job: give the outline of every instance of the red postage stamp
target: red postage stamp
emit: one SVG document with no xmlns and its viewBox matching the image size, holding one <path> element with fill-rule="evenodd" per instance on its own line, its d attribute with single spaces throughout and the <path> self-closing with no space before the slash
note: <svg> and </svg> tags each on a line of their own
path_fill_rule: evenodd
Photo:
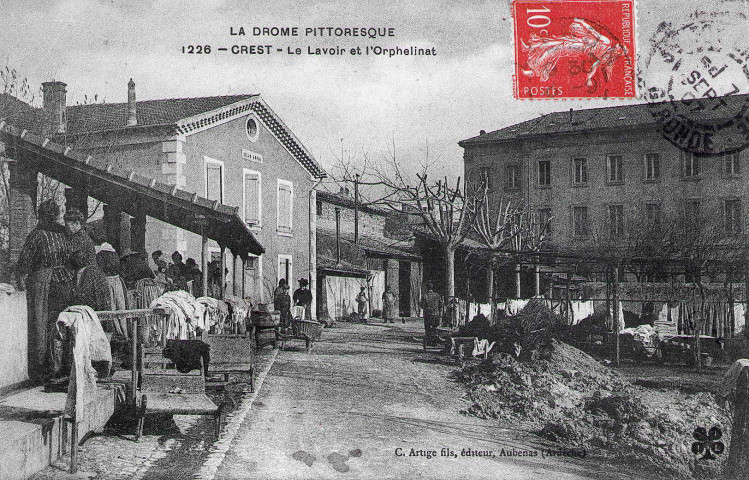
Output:
<svg viewBox="0 0 749 480">
<path fill-rule="evenodd" d="M 514 83 L 514 96 L 521 99 L 578 98 L 636 98 L 636 89 L 635 49 L 636 45 L 634 0 L 514 0 L 513 5 L 515 60 Z"/>
</svg>

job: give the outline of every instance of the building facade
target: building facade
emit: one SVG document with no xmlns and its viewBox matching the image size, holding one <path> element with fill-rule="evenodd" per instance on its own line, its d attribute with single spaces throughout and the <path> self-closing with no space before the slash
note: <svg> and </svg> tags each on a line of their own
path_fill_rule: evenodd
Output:
<svg viewBox="0 0 749 480">
<path fill-rule="evenodd" d="M 398 311 L 402 317 L 418 316 L 423 273 L 421 254 L 414 246 L 413 231 L 403 226 L 407 222 L 404 215 L 371 205 L 357 205 L 350 191 L 343 187 L 337 194 L 322 190 L 317 192 L 316 215 L 318 247 L 317 251 L 319 314 L 333 318 L 347 316 L 357 308 L 354 299 L 362 286 L 366 288 L 370 300 L 369 305 L 370 313 L 382 309 L 381 298 L 385 288 L 390 287 L 398 300 Z"/>
<path fill-rule="evenodd" d="M 718 222 L 727 234 L 746 234 L 749 199 L 749 172 L 745 152 L 713 157 L 698 157 L 678 149 L 663 137 L 646 104 L 553 113 L 459 142 L 464 149 L 465 178 L 487 182 L 491 197 L 497 202 L 503 199 L 526 205 L 538 213 L 540 221 L 551 219 L 551 243 L 560 250 L 582 250 L 601 235 L 625 237 L 629 229 L 675 221 L 681 225 L 705 220 Z"/>
<path fill-rule="evenodd" d="M 293 287 L 298 278 L 309 278 L 314 287 L 315 279 L 315 186 L 326 174 L 313 157 L 259 95 L 244 95 L 139 101 L 135 100 L 135 84 L 131 81 L 128 86 L 128 103 L 65 106 L 65 84 L 58 82 L 45 83 L 45 107 L 37 112 L 38 119 L 25 118 L 26 123 L 45 124 L 45 128 L 56 140 L 124 170 L 136 172 L 183 191 L 235 208 L 265 250 L 263 255 L 249 259 L 245 267 L 217 242 L 211 240 L 207 247 L 217 261 L 223 251 L 228 269 L 227 292 L 236 292 L 234 285 L 244 284 L 245 294 L 255 302 L 272 302 L 272 290 L 285 277 Z M 128 224 L 122 231 L 145 229 L 145 245 L 130 244 L 129 238 L 118 247 L 151 252 L 161 249 L 167 256 L 176 250 L 186 258 L 200 259 L 202 244 L 200 236 L 152 218 L 118 218 Z M 107 205 L 102 216 L 118 216 L 117 205 Z"/>
</svg>

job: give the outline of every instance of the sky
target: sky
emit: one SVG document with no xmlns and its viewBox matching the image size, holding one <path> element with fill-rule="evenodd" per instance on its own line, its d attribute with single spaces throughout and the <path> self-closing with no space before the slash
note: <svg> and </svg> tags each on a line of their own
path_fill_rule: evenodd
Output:
<svg viewBox="0 0 749 480">
<path fill-rule="evenodd" d="M 437 158 L 436 174 L 462 175 L 462 151 L 457 141 L 553 111 L 618 104 L 614 101 L 521 101 L 512 99 L 512 22 L 509 1 L 412 0 L 403 2 L 310 1 L 306 2 L 215 0 L 39 0 L 1 1 L 5 22 L 0 32 L 0 60 L 15 69 L 35 87 L 51 79 L 67 82 L 69 104 L 97 95 L 100 101 L 123 102 L 127 100 L 127 81 L 135 80 L 138 99 L 260 93 L 314 156 L 328 168 L 344 148 L 345 156 L 366 154 L 375 159 L 394 144 L 405 165 L 423 159 L 426 144 L 433 160 Z M 275 47 L 381 46 L 415 46 L 436 49 L 435 57 L 314 56 L 304 55 L 182 55 L 181 46 L 207 44 L 215 47 L 236 44 L 271 44 Z M 251 27 L 393 27 L 396 37 L 376 39 L 229 36 L 230 28 Z M 638 2 L 638 39 L 648 39 L 662 21 L 672 21 L 692 9 L 741 4 L 746 11 L 744 1 L 704 2 L 680 1 L 678 10 L 665 1 L 645 0 Z"/>
</svg>

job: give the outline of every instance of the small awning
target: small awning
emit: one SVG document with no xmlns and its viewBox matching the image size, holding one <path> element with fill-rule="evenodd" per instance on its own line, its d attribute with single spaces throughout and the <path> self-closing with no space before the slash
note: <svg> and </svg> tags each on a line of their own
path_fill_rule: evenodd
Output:
<svg viewBox="0 0 749 480">
<path fill-rule="evenodd" d="M 113 164 L 102 161 L 5 123 L 0 121 L 0 139 L 5 143 L 7 156 L 71 187 L 85 191 L 92 197 L 104 203 L 115 207 L 132 216 L 146 215 L 199 235 L 205 230 L 206 236 L 229 249 L 234 254 L 245 258 L 248 254 L 259 255 L 264 253 L 264 249 L 240 217 L 236 208 L 221 204 L 144 176 L 134 171 L 127 171 Z"/>
</svg>

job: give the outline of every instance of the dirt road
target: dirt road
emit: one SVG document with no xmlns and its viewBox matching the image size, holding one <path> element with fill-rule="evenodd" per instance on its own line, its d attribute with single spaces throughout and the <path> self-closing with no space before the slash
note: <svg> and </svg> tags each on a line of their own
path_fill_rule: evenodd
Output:
<svg viewBox="0 0 749 480">
<path fill-rule="evenodd" d="M 346 324 L 326 331 L 312 353 L 308 354 L 300 346 L 279 353 L 252 407 L 215 472 L 215 478 L 227 479 L 238 478 L 501 478 L 505 479 L 546 478 L 565 479 L 618 477 L 617 473 L 604 469 L 590 458 L 544 457 L 547 446 L 525 432 L 500 428 L 494 422 L 465 416 L 459 412 L 467 405 L 462 399 L 462 387 L 450 378 L 456 366 L 446 356 L 424 353 L 411 337 L 424 327 L 416 323 L 387 326 Z"/>
</svg>

